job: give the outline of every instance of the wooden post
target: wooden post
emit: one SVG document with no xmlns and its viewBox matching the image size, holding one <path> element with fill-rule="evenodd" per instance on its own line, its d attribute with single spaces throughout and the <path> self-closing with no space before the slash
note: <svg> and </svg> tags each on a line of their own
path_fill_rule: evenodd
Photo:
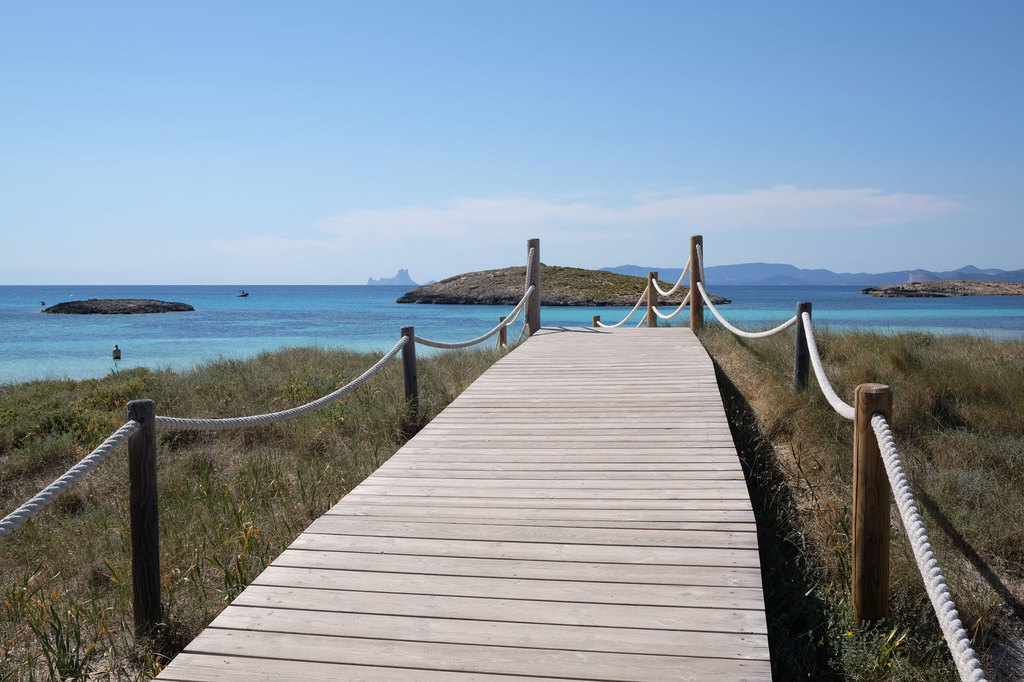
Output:
<svg viewBox="0 0 1024 682">
<path fill-rule="evenodd" d="M 507 345 L 507 327 L 501 327 L 498 333 L 498 337 L 497 346 L 499 349 Z M 499 316 L 499 322 L 504 322 L 507 316 Z"/>
<path fill-rule="evenodd" d="M 528 268 L 531 272 L 531 277 L 526 284 L 528 289 L 531 284 L 535 287 L 533 294 L 527 302 L 526 309 L 526 321 L 530 337 L 538 331 L 541 325 L 540 318 L 540 240 L 535 238 L 527 240 L 527 254 L 529 259 L 531 248 L 534 252 Z"/>
<path fill-rule="evenodd" d="M 418 409 L 419 397 L 416 360 L 414 326 L 403 326 L 400 334 L 408 339 L 402 351 L 403 372 L 406 402 L 409 415 L 415 420 L 418 416 Z"/>
<path fill-rule="evenodd" d="M 794 357 L 794 367 L 793 382 L 795 391 L 802 391 L 807 387 L 809 376 L 809 368 L 810 358 L 805 330 L 802 318 L 804 312 L 811 314 L 812 306 L 811 302 L 798 302 L 796 312 L 797 318 Z"/>
<path fill-rule="evenodd" d="M 703 283 L 704 279 L 703 273 L 698 256 L 698 244 L 703 249 L 703 236 L 695 235 L 690 237 L 690 327 L 695 330 L 703 326 L 703 300 L 696 286 L 697 281 Z"/>
<path fill-rule="evenodd" d="M 594 315 L 592 319 L 592 328 L 599 328 L 600 326 L 599 321 L 600 323 L 600 315 Z"/>
<path fill-rule="evenodd" d="M 855 621 L 876 621 L 886 617 L 889 597 L 890 488 L 875 434 L 870 422 L 872 415 L 879 412 L 890 419 L 893 392 L 889 386 L 878 384 L 863 384 L 856 387 L 855 398 L 853 491 L 852 599 Z"/>
<path fill-rule="evenodd" d="M 141 423 L 141 428 L 131 435 L 128 440 L 129 472 L 130 483 L 129 502 L 134 625 L 135 637 L 140 638 L 151 635 L 161 620 L 159 542 L 156 455 L 156 418 L 155 403 L 151 400 L 133 400 L 127 404 L 127 418 Z"/>
<path fill-rule="evenodd" d="M 655 284 L 659 273 L 652 271 L 648 271 L 648 277 L 647 306 L 647 313 L 646 322 L 648 328 L 657 327 L 658 323 L 655 308 L 657 304 L 657 291 Z"/>
</svg>

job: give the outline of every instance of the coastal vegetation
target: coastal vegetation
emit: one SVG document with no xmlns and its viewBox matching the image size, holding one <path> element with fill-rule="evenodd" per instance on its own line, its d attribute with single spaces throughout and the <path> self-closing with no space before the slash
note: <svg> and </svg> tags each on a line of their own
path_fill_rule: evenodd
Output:
<svg viewBox="0 0 1024 682">
<path fill-rule="evenodd" d="M 392 454 L 420 424 L 431 418 L 501 355 L 494 349 L 429 354 L 419 359 L 420 417 L 412 420 L 406 411 L 401 364 L 394 362 L 336 404 L 295 420 L 227 432 L 158 432 L 161 565 L 164 624 L 152 641 L 134 641 L 132 629 L 127 453 L 125 445 L 32 520 L 0 541 L 0 680 L 145 679 L 155 675 L 166 660 L 182 648 L 296 536 Z M 142 369 L 114 372 L 101 379 L 81 381 L 41 381 L 0 387 L 0 516 L 8 514 L 93 449 L 125 421 L 125 403 L 136 398 L 153 398 L 161 416 L 227 417 L 261 413 L 299 405 L 326 394 L 359 375 L 379 358 L 375 355 L 313 349 L 294 349 L 245 360 L 225 360 L 179 373 Z"/>
<path fill-rule="evenodd" d="M 633 306 L 646 286 L 646 278 L 604 271 L 541 264 L 541 304 L 545 306 Z M 466 273 L 413 289 L 399 298 L 397 303 L 465 304 L 486 305 L 515 305 L 523 296 L 526 266 Z M 679 305 L 689 289 L 682 287 L 670 297 L 659 296 L 659 304 Z M 659 286 L 664 290 L 669 290 L 673 284 L 659 281 Z M 725 298 L 712 297 L 715 303 L 729 303 Z"/>
<path fill-rule="evenodd" d="M 926 680 L 958 679 L 894 505 L 892 511 L 890 616 L 881 623 L 856 625 L 850 615 L 852 424 L 835 414 L 812 380 L 808 390 L 797 393 L 792 389 L 793 334 L 757 340 L 741 340 L 717 325 L 702 330 L 700 337 L 715 361 L 726 406 L 748 478 L 758 522 L 775 679 Z M 850 398 L 857 384 L 877 381 L 894 387 L 893 432 L 917 503 L 965 627 L 991 679 L 1014 679 L 1024 665 L 1022 585 L 1024 578 L 1024 479 L 1024 341 L 997 341 L 978 337 L 819 332 L 816 336 L 830 380 L 839 395 Z"/>
</svg>

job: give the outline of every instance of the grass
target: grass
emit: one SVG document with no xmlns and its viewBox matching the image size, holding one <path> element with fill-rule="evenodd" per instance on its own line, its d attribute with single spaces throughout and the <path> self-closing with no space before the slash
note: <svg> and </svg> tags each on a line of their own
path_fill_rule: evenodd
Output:
<svg viewBox="0 0 1024 682">
<path fill-rule="evenodd" d="M 812 379 L 808 390 L 798 394 L 792 390 L 793 333 L 760 340 L 740 340 L 720 327 L 710 326 L 699 335 L 716 363 L 720 384 L 748 478 L 758 520 L 773 661 L 777 679 L 950 680 L 958 679 L 893 504 L 891 560 L 891 609 L 884 622 L 855 625 L 849 602 L 851 523 L 852 424 L 832 412 Z M 838 394 L 850 403 L 855 385 L 873 381 L 894 387 L 893 433 L 926 527 L 965 626 L 990 679 L 1020 679 L 1024 598 L 1024 409 L 1024 342 L 920 334 L 816 333 L 828 376 Z"/>
<path fill-rule="evenodd" d="M 334 405 L 296 420 L 229 432 L 158 432 L 159 494 L 163 622 L 153 638 L 138 642 L 132 635 L 127 449 L 121 445 L 98 468 L 28 523 L 0 541 L 0 680 L 150 679 L 310 523 L 383 462 L 423 423 L 442 409 L 500 355 L 496 350 L 475 350 L 419 357 L 420 420 L 407 416 L 400 363 L 392 362 L 370 381 Z M 0 514 L 5 515 L 57 477 L 124 423 L 126 402 L 140 397 L 155 400 L 158 414 L 171 416 L 224 417 L 261 413 L 296 406 L 328 393 L 366 370 L 379 356 L 339 351 L 296 349 L 243 361 L 225 360 L 182 373 L 139 369 L 117 372 L 98 380 L 34 382 L 0 387 Z"/>
</svg>

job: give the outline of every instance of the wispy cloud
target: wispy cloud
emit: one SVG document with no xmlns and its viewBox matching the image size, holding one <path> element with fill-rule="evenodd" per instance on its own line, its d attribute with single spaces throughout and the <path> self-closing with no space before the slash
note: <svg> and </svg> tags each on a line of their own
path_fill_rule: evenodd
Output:
<svg viewBox="0 0 1024 682">
<path fill-rule="evenodd" d="M 426 235 L 441 239 L 470 237 L 483 241 L 506 240 L 510 229 L 525 230 L 548 238 L 575 237 L 582 233 L 592 239 L 606 232 L 618 235 L 622 229 L 657 231 L 668 227 L 700 230 L 794 228 L 832 228 L 910 224 L 928 220 L 955 210 L 958 204 L 948 199 L 927 194 L 887 193 L 879 189 L 807 189 L 791 186 L 776 187 L 733 193 L 674 195 L 638 194 L 628 204 L 615 206 L 597 201 L 566 201 L 531 198 L 458 198 L 437 206 L 350 211 L 324 219 L 315 225 L 315 229 L 358 242 L 410 238 Z"/>
<path fill-rule="evenodd" d="M 296 256 L 322 262 L 327 254 L 365 257 L 366 262 L 383 262 L 379 254 L 388 250 L 402 263 L 443 249 L 479 252 L 537 236 L 549 245 L 587 244 L 592 253 L 601 249 L 600 244 L 617 243 L 609 258 L 621 251 L 624 232 L 635 247 L 647 242 L 658 243 L 689 233 L 711 234 L 718 231 L 799 228 L 818 230 L 861 227 L 895 227 L 927 223 L 959 210 L 957 201 L 935 195 L 885 191 L 876 188 L 812 189 L 781 185 L 768 188 L 728 193 L 637 193 L 627 198 L 572 197 L 563 199 L 527 197 L 457 198 L 432 206 L 417 206 L 375 210 L 350 210 L 320 220 L 302 237 L 256 236 L 242 240 L 209 242 L 214 251 L 236 254 L 254 260 Z"/>
</svg>

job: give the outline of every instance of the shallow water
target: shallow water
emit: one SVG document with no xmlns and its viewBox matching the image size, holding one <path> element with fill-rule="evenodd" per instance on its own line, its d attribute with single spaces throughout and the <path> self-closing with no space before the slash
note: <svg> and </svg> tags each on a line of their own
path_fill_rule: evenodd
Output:
<svg viewBox="0 0 1024 682">
<path fill-rule="evenodd" d="M 413 325 L 418 335 L 451 342 L 475 337 L 490 329 L 509 308 L 496 306 L 400 305 L 394 302 L 405 288 L 385 286 L 248 286 L 249 298 L 235 297 L 238 287 L 213 286 L 0 286 L 0 384 L 47 378 L 86 378 L 103 376 L 113 370 L 141 366 L 182 370 L 217 358 L 248 358 L 261 352 L 301 346 L 340 347 L 356 350 L 387 350 L 399 339 L 401 326 Z M 864 329 L 892 333 L 915 330 L 942 334 L 967 333 L 1002 338 L 1024 338 L 1024 297 L 970 297 L 939 299 L 872 298 L 849 287 L 712 287 L 712 292 L 734 301 L 721 310 L 738 327 L 757 328 L 792 317 L 797 301 L 812 301 L 815 322 L 833 329 Z M 101 315 L 79 316 L 39 314 L 42 300 L 50 305 L 69 300 L 91 298 L 149 298 L 190 303 L 195 312 L 142 315 Z M 542 324 L 554 326 L 589 326 L 593 315 L 599 314 L 605 322 L 618 322 L 630 308 L 545 307 L 542 311 Z M 111 351 L 116 343 L 122 350 L 122 360 L 114 364 Z M 520 333 L 518 325 L 509 332 L 513 339 Z"/>
</svg>

